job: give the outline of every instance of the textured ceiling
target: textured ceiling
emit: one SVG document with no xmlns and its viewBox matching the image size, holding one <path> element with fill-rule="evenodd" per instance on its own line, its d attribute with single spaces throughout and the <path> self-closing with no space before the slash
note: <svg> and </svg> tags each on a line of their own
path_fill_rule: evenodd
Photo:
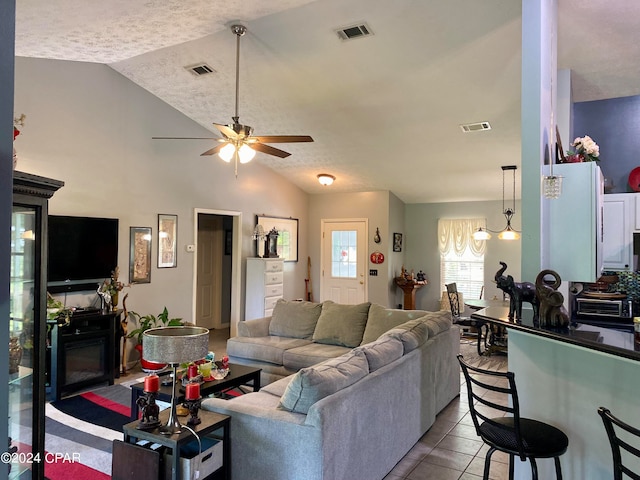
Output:
<svg viewBox="0 0 640 480">
<path fill-rule="evenodd" d="M 315 143 L 276 145 L 293 154 L 285 160 L 258 153 L 254 161 L 264 163 L 311 194 L 328 191 L 316 182 L 316 175 L 324 171 L 338 177 L 330 192 L 390 190 L 407 203 L 496 199 L 502 196 L 500 165 L 520 164 L 521 3 L 513 0 L 393 0 L 246 0 L 242 2 L 199 0 L 113 0 L 109 2 L 66 0 L 21 0 L 17 3 L 16 54 L 22 56 L 105 63 L 213 132 L 212 123 L 230 123 L 234 108 L 236 38 L 228 27 L 235 22 L 247 25 L 248 33 L 241 39 L 239 123 L 252 125 L 256 135 L 307 134 L 313 136 Z M 572 68 L 574 101 L 582 101 L 640 94 L 640 44 L 637 31 L 640 20 L 640 2 L 633 0 L 559 0 L 559 68 Z M 374 35 L 350 41 L 339 40 L 334 29 L 361 22 L 367 22 Z M 489 120 L 491 131 L 462 134 L 459 124 Z M 205 61 L 216 73 L 198 78 L 183 68 Z M 157 131 L 156 136 L 193 136 L 194 131 Z M 203 152 L 212 146 L 209 141 L 201 141 Z"/>
</svg>

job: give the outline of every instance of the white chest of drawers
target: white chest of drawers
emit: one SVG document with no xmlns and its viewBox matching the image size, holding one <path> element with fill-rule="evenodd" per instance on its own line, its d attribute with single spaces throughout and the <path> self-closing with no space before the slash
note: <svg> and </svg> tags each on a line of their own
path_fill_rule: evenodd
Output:
<svg viewBox="0 0 640 480">
<path fill-rule="evenodd" d="M 247 258 L 246 283 L 245 320 L 248 320 L 270 316 L 278 299 L 283 298 L 283 273 L 284 259 L 256 258 Z"/>
</svg>

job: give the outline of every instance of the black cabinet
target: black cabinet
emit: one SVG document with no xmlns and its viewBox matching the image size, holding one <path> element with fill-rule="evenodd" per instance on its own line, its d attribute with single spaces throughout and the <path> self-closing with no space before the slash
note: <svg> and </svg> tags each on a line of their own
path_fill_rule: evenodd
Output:
<svg viewBox="0 0 640 480">
<path fill-rule="evenodd" d="M 34 455 L 44 459 L 45 389 L 46 323 L 47 213 L 48 200 L 64 183 L 60 181 L 16 171 L 13 175 L 13 199 L 11 235 L 10 298 L 10 313 L 9 324 L 10 340 L 9 383 L 8 387 L 9 411 L 8 427 L 12 445 L 21 445 L 21 452 L 29 447 Z M 35 462 L 30 465 L 12 464 L 10 478 L 44 478 L 44 462 Z"/>
</svg>

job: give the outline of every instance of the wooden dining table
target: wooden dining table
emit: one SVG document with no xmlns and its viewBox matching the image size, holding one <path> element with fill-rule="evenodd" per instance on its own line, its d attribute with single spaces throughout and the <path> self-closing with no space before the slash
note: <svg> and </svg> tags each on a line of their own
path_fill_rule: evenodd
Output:
<svg viewBox="0 0 640 480">
<path fill-rule="evenodd" d="M 493 353 L 506 353 L 507 349 L 507 335 L 506 328 L 501 325 L 495 325 L 488 321 L 474 319 L 476 323 L 477 335 L 477 347 L 478 355 L 490 355 Z M 474 311 L 490 307 L 502 307 L 509 308 L 509 300 L 495 298 L 491 299 L 464 299 L 465 306 Z"/>
</svg>

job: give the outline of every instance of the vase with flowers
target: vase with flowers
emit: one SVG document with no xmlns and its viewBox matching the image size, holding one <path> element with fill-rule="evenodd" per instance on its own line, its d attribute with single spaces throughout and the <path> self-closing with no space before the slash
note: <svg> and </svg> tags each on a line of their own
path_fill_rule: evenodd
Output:
<svg viewBox="0 0 640 480">
<path fill-rule="evenodd" d="M 570 144 L 575 149 L 567 152 L 566 162 L 569 163 L 592 162 L 596 162 L 600 160 L 599 155 L 599 147 L 591 137 L 586 135 L 583 137 L 578 137 Z"/>
<path fill-rule="evenodd" d="M 119 298 L 119 292 L 123 290 L 126 285 L 123 282 L 119 281 L 119 267 L 116 267 L 112 272 L 110 278 L 105 280 L 99 288 L 98 293 L 103 299 L 105 304 L 113 310 L 116 310 Z"/>
</svg>

